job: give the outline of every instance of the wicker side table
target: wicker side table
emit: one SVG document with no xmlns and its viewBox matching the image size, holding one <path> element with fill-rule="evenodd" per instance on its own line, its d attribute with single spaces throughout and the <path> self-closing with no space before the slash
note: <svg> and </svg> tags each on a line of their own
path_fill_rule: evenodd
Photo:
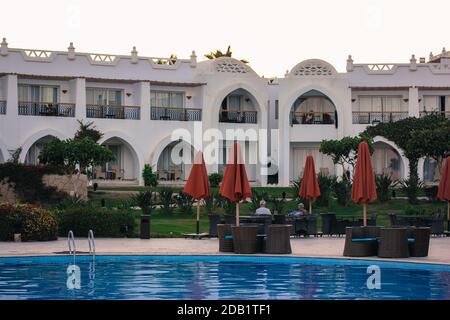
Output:
<svg viewBox="0 0 450 320">
<path fill-rule="evenodd" d="M 378 257 L 387 258 L 405 258 L 409 257 L 408 238 L 407 239 L 408 229 L 406 228 L 381 228 L 380 233 L 380 238 L 378 250 Z"/>
<path fill-rule="evenodd" d="M 291 225 L 270 225 L 268 228 L 267 238 L 266 241 L 265 252 L 271 254 L 288 254 L 292 253 L 290 241 Z"/>
<path fill-rule="evenodd" d="M 257 249 L 257 233 L 258 227 L 255 225 L 246 225 L 242 226 L 232 226 L 232 231 L 234 251 L 235 253 L 246 254 L 251 254 L 256 253 Z"/>
</svg>

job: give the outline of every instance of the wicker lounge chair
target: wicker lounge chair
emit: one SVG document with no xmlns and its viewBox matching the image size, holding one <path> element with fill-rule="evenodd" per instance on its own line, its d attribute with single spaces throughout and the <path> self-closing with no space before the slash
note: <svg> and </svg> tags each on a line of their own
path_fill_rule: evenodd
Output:
<svg viewBox="0 0 450 320">
<path fill-rule="evenodd" d="M 431 229 L 427 227 L 422 227 L 418 228 L 408 228 L 408 239 L 409 253 L 411 257 L 424 257 L 428 256 L 429 246 L 430 237 Z"/>
<path fill-rule="evenodd" d="M 255 225 L 244 225 L 242 226 L 232 226 L 232 232 L 234 251 L 235 253 L 246 254 L 251 254 L 257 252 L 257 233 L 258 227 Z"/>
<path fill-rule="evenodd" d="M 431 228 L 431 234 L 436 235 L 443 235 L 445 232 L 445 222 L 446 214 L 440 213 L 434 213 L 432 217 L 430 226 Z"/>
<path fill-rule="evenodd" d="M 408 228 L 381 228 L 378 249 L 378 256 L 384 258 L 404 258 L 409 257 L 408 238 Z"/>
<path fill-rule="evenodd" d="M 233 252 L 233 240 L 232 236 L 231 225 L 225 224 L 219 224 L 218 223 L 217 228 L 219 243 L 219 252 Z"/>
<path fill-rule="evenodd" d="M 273 224 L 268 227 L 268 230 L 265 247 L 265 252 L 269 254 L 288 254 L 292 253 L 290 242 L 290 231 L 291 225 L 285 225 Z"/>
<path fill-rule="evenodd" d="M 344 251 L 343 256 L 357 257 L 376 256 L 378 251 L 378 239 L 380 232 L 381 227 L 371 226 L 362 226 L 358 227 L 346 227 L 346 235 Z"/>
<path fill-rule="evenodd" d="M 224 223 L 227 224 L 236 225 L 236 216 L 234 215 L 228 215 L 228 214 L 224 216 Z"/>
</svg>

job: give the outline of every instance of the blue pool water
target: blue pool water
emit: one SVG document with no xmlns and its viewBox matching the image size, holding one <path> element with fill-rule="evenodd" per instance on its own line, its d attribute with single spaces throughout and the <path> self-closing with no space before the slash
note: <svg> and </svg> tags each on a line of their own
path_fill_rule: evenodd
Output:
<svg viewBox="0 0 450 320">
<path fill-rule="evenodd" d="M 76 264 L 80 269 L 80 288 L 68 289 L 67 282 L 68 277 L 67 268 L 73 261 L 71 257 L 65 256 L 50 257 L 0 258 L 0 299 L 445 299 L 450 300 L 450 266 L 337 259 L 321 259 L 278 257 L 216 256 L 209 257 L 201 256 L 97 256 L 94 264 L 91 257 L 85 256 L 77 257 Z M 368 289 L 367 284 L 368 275 L 367 268 L 371 265 L 376 265 L 380 268 L 381 278 L 381 289 Z"/>
</svg>

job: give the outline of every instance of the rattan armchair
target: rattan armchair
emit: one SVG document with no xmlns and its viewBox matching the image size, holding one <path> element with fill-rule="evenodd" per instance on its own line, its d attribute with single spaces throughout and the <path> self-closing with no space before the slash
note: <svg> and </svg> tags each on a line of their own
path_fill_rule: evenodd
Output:
<svg viewBox="0 0 450 320">
<path fill-rule="evenodd" d="M 409 257 L 408 238 L 408 228 L 381 228 L 380 233 L 379 243 L 378 250 L 378 256 L 384 258 L 404 258 Z"/>
<path fill-rule="evenodd" d="M 428 256 L 430 237 L 431 229 L 427 227 L 422 227 L 418 228 L 408 228 L 408 239 L 409 253 L 411 257 L 424 257 Z"/>
<path fill-rule="evenodd" d="M 233 240 L 232 236 L 231 225 L 227 224 L 218 224 L 217 227 L 217 232 L 219 243 L 219 252 L 233 252 Z"/>
<path fill-rule="evenodd" d="M 378 251 L 378 239 L 380 232 L 381 227 L 371 226 L 362 226 L 358 227 L 346 227 L 346 234 L 344 251 L 343 256 L 357 257 L 376 256 Z"/>
</svg>

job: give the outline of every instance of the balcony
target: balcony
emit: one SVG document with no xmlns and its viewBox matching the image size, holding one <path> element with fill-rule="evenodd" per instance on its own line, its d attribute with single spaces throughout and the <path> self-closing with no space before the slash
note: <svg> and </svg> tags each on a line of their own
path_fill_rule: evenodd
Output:
<svg viewBox="0 0 450 320">
<path fill-rule="evenodd" d="M 6 114 L 6 101 L 0 100 L 0 114 Z"/>
<path fill-rule="evenodd" d="M 162 120 L 185 121 L 202 121 L 202 109 L 186 108 L 175 108 L 155 107 L 151 107 L 151 120 Z"/>
<path fill-rule="evenodd" d="M 332 125 L 336 123 L 336 117 L 335 113 L 325 112 L 297 112 L 291 111 L 291 125 L 299 124 L 306 125 Z"/>
<path fill-rule="evenodd" d="M 36 102 L 18 101 L 18 114 L 26 116 L 42 116 L 65 117 L 75 117 L 75 104 L 70 103 L 50 102 Z"/>
<path fill-rule="evenodd" d="M 352 120 L 353 124 L 373 124 L 384 123 L 395 122 L 404 119 L 408 117 L 408 112 L 352 112 Z"/>
<path fill-rule="evenodd" d="M 232 123 L 241 123 L 256 124 L 257 122 L 257 111 L 249 111 L 243 110 L 237 111 L 225 110 L 221 109 L 219 115 L 219 122 Z"/>
<path fill-rule="evenodd" d="M 421 116 L 419 117 L 424 117 L 424 116 L 433 114 L 437 115 L 441 115 L 445 117 L 446 119 L 450 120 L 450 111 L 444 111 L 446 112 L 438 111 L 421 111 L 419 115 Z"/>
<path fill-rule="evenodd" d="M 94 118 L 115 119 L 140 120 L 140 106 L 116 106 L 102 105 L 86 104 L 86 114 L 87 118 Z"/>
</svg>

